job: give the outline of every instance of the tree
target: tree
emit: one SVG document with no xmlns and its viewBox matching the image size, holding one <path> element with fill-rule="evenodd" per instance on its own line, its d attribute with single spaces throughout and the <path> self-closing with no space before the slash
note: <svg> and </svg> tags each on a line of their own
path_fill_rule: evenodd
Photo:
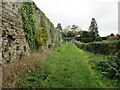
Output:
<svg viewBox="0 0 120 90">
<path fill-rule="evenodd" d="M 65 33 L 68 33 L 71 29 L 70 25 L 69 27 L 68 25 L 67 27 L 63 29 L 64 34 Z"/>
<path fill-rule="evenodd" d="M 81 36 L 83 32 L 83 30 L 81 30 L 76 34 L 79 35 Z"/>
<path fill-rule="evenodd" d="M 78 26 L 74 25 L 73 25 L 71 29 L 72 30 L 74 31 L 72 32 L 76 32 L 78 30 Z"/>
<path fill-rule="evenodd" d="M 58 29 L 61 31 L 62 31 L 62 28 L 61 23 L 58 23 L 57 28 Z"/>
<path fill-rule="evenodd" d="M 68 32 L 69 31 L 71 30 L 71 26 L 68 25 L 67 28 Z"/>
<path fill-rule="evenodd" d="M 112 32 L 110 36 L 115 36 Z"/>
<path fill-rule="evenodd" d="M 98 30 L 97 21 L 96 23 L 95 18 L 92 18 L 91 23 L 89 29 L 89 31 L 93 31 L 95 34 L 95 36 L 99 36 L 98 32 L 99 34 Z"/>
<path fill-rule="evenodd" d="M 69 31 L 67 34 L 68 37 L 74 37 L 75 35 L 76 34 L 72 31 Z"/>
<path fill-rule="evenodd" d="M 83 31 L 81 37 L 84 38 L 88 38 L 89 36 L 89 32 L 87 31 Z"/>
<path fill-rule="evenodd" d="M 120 37 L 120 35 L 119 34 L 115 35 Z"/>
<path fill-rule="evenodd" d="M 95 33 L 93 31 L 89 31 L 89 37 L 91 38 L 95 38 Z"/>
</svg>

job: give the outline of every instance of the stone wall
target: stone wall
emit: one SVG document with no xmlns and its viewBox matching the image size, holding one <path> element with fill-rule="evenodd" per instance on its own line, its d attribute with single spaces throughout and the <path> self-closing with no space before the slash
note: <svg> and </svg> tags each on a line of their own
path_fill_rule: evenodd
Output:
<svg viewBox="0 0 120 90">
<path fill-rule="evenodd" d="M 2 2 L 2 6 L 1 5 L 0 7 L 2 7 L 2 11 L 2 15 L 0 15 L 0 22 L 2 25 L 1 24 L 0 29 L 2 32 L 2 61 L 3 63 L 7 63 L 14 62 L 20 60 L 22 56 L 29 55 L 30 51 L 31 52 L 27 41 L 25 35 L 23 27 L 22 18 L 20 10 L 22 6 L 23 2 Z M 51 42 L 50 29 L 50 22 L 49 24 L 50 20 L 45 16 L 44 16 L 47 28 L 48 38 L 46 45 L 41 47 L 41 49 L 46 49 L 46 51 L 49 47 L 49 45 L 52 45 L 52 47 L 58 46 L 56 45 L 59 44 L 55 42 L 61 42 L 62 42 L 61 33 L 60 36 L 60 41 L 58 39 L 58 33 L 60 33 L 58 29 L 57 31 L 54 27 L 55 32 L 54 37 L 54 42 Z M 33 3 L 34 7 L 34 12 L 36 23 L 36 29 L 40 27 L 40 16 L 42 11 Z"/>
<path fill-rule="evenodd" d="M 22 26 L 22 22 L 21 15 L 19 11 L 19 8 L 21 8 L 21 4 L 23 3 L 15 2 L 17 3 L 11 2 L 2 2 L 2 13 L 1 20 L 0 20 L 2 24 L 2 26 L 0 28 L 2 31 L 2 40 L 3 38 L 2 43 L 2 59 L 3 61 L 1 62 L 6 63 L 13 62 L 17 60 L 21 59 L 22 56 L 29 53 L 29 47 L 27 42 L 25 38 L 24 31 Z"/>
<path fill-rule="evenodd" d="M 44 16 L 47 28 L 48 38 L 45 48 L 47 49 L 49 46 L 50 45 L 54 48 L 57 46 L 58 42 L 60 43 L 64 42 L 63 41 L 61 34 L 60 35 L 60 42 L 58 39 L 58 33 L 61 31 L 55 28 L 54 29 L 54 40 L 53 41 L 55 42 L 51 42 L 51 33 L 50 32 L 51 28 L 49 27 L 51 27 L 50 23 L 53 23 L 45 16 Z M 36 23 L 36 28 L 39 28 L 40 26 L 40 20 L 41 22 L 40 18 L 42 11 L 33 3 L 35 7 L 35 11 Z"/>
</svg>

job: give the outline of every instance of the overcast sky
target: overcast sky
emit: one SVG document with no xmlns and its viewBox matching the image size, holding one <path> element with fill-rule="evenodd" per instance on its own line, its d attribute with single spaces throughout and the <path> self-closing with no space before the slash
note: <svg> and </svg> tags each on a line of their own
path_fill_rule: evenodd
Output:
<svg viewBox="0 0 120 90">
<path fill-rule="evenodd" d="M 108 34 L 114 33 L 114 34 L 118 33 L 118 1 L 120 0 L 33 0 L 36 4 L 45 14 L 51 21 L 55 26 L 56 27 L 58 23 L 61 23 L 63 28 L 67 27 L 69 25 L 75 25 L 73 24 L 80 26 L 82 30 L 88 30 L 92 18 L 95 18 L 97 22 L 100 35 L 103 36 L 110 35 Z"/>
</svg>

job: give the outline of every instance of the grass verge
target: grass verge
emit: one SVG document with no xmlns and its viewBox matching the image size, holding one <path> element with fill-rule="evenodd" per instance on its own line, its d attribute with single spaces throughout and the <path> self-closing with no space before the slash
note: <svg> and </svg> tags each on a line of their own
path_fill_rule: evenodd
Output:
<svg viewBox="0 0 120 90">
<path fill-rule="evenodd" d="M 82 50 L 77 48 L 74 44 L 63 44 L 63 45 L 59 47 L 55 50 L 50 55 L 47 59 L 44 64 L 47 69 L 44 69 L 42 72 L 39 68 L 33 71 L 28 73 L 28 75 L 23 75 L 21 78 L 22 82 L 19 83 L 20 87 L 34 87 L 51 88 L 115 88 L 115 87 L 112 82 L 113 81 L 109 79 L 102 75 L 97 71 L 93 69 L 92 69 L 91 65 L 94 60 L 101 60 L 102 58 L 106 58 L 102 55 L 96 55 L 92 53 L 88 52 Z"/>
<path fill-rule="evenodd" d="M 105 56 L 96 54 L 96 55 L 92 53 L 84 51 L 78 48 L 73 44 L 64 44 L 54 50 L 54 52 L 52 51 L 49 56 L 45 54 L 40 55 L 40 54 L 35 55 L 31 56 L 26 60 L 29 62 L 25 62 L 23 59 L 23 63 L 21 60 L 21 64 L 17 65 L 19 68 L 20 69 L 16 69 L 12 67 L 15 67 L 13 66 L 11 66 L 13 70 L 15 71 L 14 73 L 13 73 L 10 72 L 10 76 L 8 79 L 9 82 L 7 82 L 7 76 L 6 77 L 5 79 L 7 83 L 6 85 L 6 87 L 8 83 L 8 86 L 14 85 L 12 87 L 14 86 L 22 88 L 113 88 L 117 87 L 113 84 L 114 82 L 114 81 L 109 79 L 102 75 L 96 70 L 91 67 L 94 63 L 93 62 L 97 60 L 102 60 L 100 59 L 107 58 Z M 17 76 L 16 80 L 11 85 L 11 78 L 14 74 Z M 9 75 L 9 73 L 5 73 L 7 74 L 5 75 Z M 15 74 L 15 73 L 19 73 L 21 74 Z M 45 58 L 42 58 L 43 57 Z M 15 66 L 16 67 L 16 64 Z"/>
<path fill-rule="evenodd" d="M 50 49 L 49 51 L 45 51 L 41 54 L 42 53 L 34 53 L 29 56 L 23 58 L 18 62 L 5 65 L 2 67 L 2 76 L 3 74 L 2 82 L 3 80 L 2 85 L 2 87 L 5 88 L 18 88 L 19 86 L 21 87 L 25 87 L 22 85 L 23 86 L 18 85 L 21 84 L 18 82 L 22 82 L 21 76 L 27 75 L 26 76 L 31 72 L 35 70 L 39 70 L 37 69 L 41 70 L 41 71 L 43 74 L 42 70 L 43 72 L 46 68 L 43 63 L 44 63 L 44 62 L 51 52 Z"/>
</svg>

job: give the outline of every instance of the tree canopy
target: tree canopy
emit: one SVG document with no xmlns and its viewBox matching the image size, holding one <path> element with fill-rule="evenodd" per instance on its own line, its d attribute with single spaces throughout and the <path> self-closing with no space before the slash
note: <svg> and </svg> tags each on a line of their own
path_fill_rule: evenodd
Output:
<svg viewBox="0 0 120 90">
<path fill-rule="evenodd" d="M 99 36 L 98 32 L 99 34 L 98 29 L 97 23 L 95 19 L 96 18 L 92 18 L 91 23 L 89 29 L 89 31 L 93 31 L 95 34 L 95 36 Z"/>
</svg>

